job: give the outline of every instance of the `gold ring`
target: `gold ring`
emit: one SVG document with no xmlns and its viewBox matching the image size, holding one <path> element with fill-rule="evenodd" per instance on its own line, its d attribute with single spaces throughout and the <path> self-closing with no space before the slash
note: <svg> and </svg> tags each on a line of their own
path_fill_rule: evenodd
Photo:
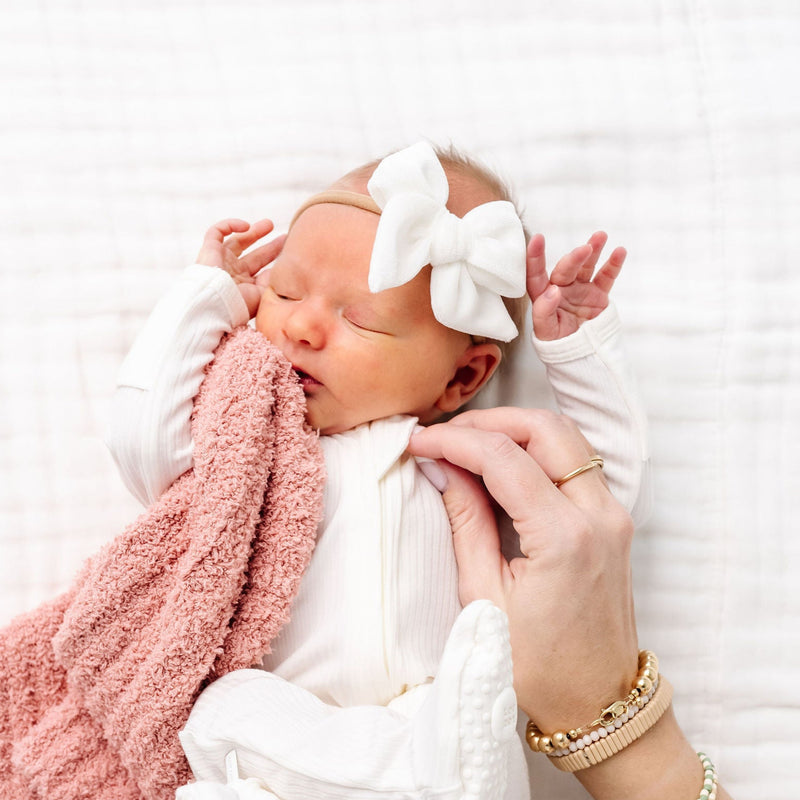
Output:
<svg viewBox="0 0 800 800">
<path fill-rule="evenodd" d="M 596 456 L 590 459 L 587 463 L 568 473 L 561 478 L 553 481 L 556 488 L 560 488 L 566 482 L 592 469 L 597 468 L 602 470 L 604 463 L 603 458 Z"/>
</svg>

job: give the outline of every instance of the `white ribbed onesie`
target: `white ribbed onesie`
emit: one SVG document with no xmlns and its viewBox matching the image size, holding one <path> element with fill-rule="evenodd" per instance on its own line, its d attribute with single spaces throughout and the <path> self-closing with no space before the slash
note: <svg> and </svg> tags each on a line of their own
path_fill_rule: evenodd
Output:
<svg viewBox="0 0 800 800">
<path fill-rule="evenodd" d="M 395 711 L 409 715 L 419 706 L 436 672 L 447 636 L 458 614 L 457 576 L 448 523 L 441 498 L 404 450 L 417 420 L 399 416 L 362 425 L 345 433 L 322 437 L 327 473 L 324 516 L 315 551 L 292 609 L 292 617 L 260 666 L 334 706 L 389 705 Z M 192 465 L 190 413 L 207 363 L 223 334 L 248 321 L 247 311 L 236 286 L 224 270 L 194 264 L 157 305 L 120 370 L 108 443 L 127 487 L 145 504 L 153 501 L 177 477 Z M 552 342 L 534 342 L 562 410 L 573 417 L 605 461 L 605 475 L 613 492 L 627 508 L 646 508 L 646 432 L 640 402 L 619 350 L 619 321 L 612 307 L 568 338 Z M 508 797 L 522 798 L 524 778 L 511 779 Z M 380 764 L 380 740 L 374 742 L 375 761 Z"/>
</svg>

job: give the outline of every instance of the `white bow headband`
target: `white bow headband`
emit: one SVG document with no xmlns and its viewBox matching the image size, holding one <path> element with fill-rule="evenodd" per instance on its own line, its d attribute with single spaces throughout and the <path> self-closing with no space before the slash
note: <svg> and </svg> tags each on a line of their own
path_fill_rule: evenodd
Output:
<svg viewBox="0 0 800 800">
<path fill-rule="evenodd" d="M 493 201 L 477 206 L 460 219 L 445 208 L 450 191 L 446 175 L 431 146 L 426 143 L 419 143 L 387 157 L 378 165 L 368 183 L 369 197 L 353 192 L 333 190 L 313 196 L 296 213 L 294 220 L 310 205 L 329 202 L 352 205 L 381 215 L 372 252 L 368 281 L 370 291 L 377 292 L 402 285 L 413 279 L 425 265 L 432 265 L 430 292 L 432 310 L 436 319 L 447 327 L 474 335 L 509 342 L 518 332 L 503 302 L 502 297 L 521 297 L 525 292 L 525 238 L 521 222 L 512 203 L 505 201 Z"/>
</svg>

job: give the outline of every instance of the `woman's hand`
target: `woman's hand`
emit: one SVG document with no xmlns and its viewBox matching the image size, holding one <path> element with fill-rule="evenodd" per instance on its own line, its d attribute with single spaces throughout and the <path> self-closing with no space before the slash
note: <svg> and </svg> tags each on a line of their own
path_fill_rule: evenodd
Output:
<svg viewBox="0 0 800 800">
<path fill-rule="evenodd" d="M 632 599 L 629 554 L 633 528 L 629 515 L 611 496 L 598 469 L 590 469 L 557 487 L 553 483 L 587 462 L 595 453 L 569 418 L 543 411 L 501 408 L 464 413 L 450 422 L 423 429 L 412 437 L 409 449 L 413 454 L 439 460 L 444 500 L 452 526 L 462 603 L 485 597 L 506 611 L 509 621 L 518 703 L 540 729 L 549 732 L 587 724 L 609 703 L 627 695 L 637 671 L 637 642 Z M 575 774 L 595 800 L 638 800 L 643 797 L 685 798 L 698 796 L 704 776 L 700 763 L 669 708 L 657 723 L 640 738 L 609 759 Z M 491 497 L 510 515 L 519 536 L 523 556 L 508 561 L 502 556 Z M 719 786 L 717 800 L 731 800 L 727 792 Z"/>
<path fill-rule="evenodd" d="M 226 271 L 237 284 L 251 317 L 255 315 L 263 291 L 266 285 L 266 277 L 258 273 L 278 256 L 284 244 L 285 236 L 278 237 L 248 253 L 242 255 L 246 249 L 272 232 L 274 225 L 269 219 L 260 220 L 251 226 L 248 222 L 238 219 L 227 219 L 217 223 L 206 232 L 196 263 L 218 267 Z"/>
<path fill-rule="evenodd" d="M 563 730 L 594 720 L 601 707 L 627 694 L 637 671 L 637 641 L 633 609 L 629 555 L 633 527 L 629 516 L 610 494 L 598 469 L 591 469 L 556 488 L 553 482 L 586 463 L 596 454 L 569 418 L 544 411 L 501 408 L 467 412 L 447 423 L 432 426 L 413 435 L 409 449 L 413 454 L 439 460 L 448 484 L 443 496 L 453 530 L 462 604 L 478 598 L 489 598 L 508 613 L 518 702 L 542 730 Z M 524 556 L 507 561 L 502 554 L 492 505 L 487 491 L 512 519 Z"/>
</svg>

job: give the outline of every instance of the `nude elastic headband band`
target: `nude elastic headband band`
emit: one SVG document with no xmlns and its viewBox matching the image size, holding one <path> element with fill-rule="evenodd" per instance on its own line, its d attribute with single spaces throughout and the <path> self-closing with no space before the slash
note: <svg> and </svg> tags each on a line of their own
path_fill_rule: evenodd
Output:
<svg viewBox="0 0 800 800">
<path fill-rule="evenodd" d="M 291 228 L 302 213 L 310 207 L 314 205 L 327 203 L 349 205 L 379 215 L 381 214 L 381 209 L 373 199 L 369 196 L 345 190 L 327 190 L 312 196 L 303 203 L 292 218 L 289 228 Z"/>
<path fill-rule="evenodd" d="M 350 205 L 380 216 L 373 245 L 368 276 L 368 288 L 374 293 L 409 283 L 428 263 L 431 267 L 430 286 L 431 307 L 434 317 L 446 327 L 476 336 L 505 341 L 513 339 L 519 333 L 503 300 L 525 294 L 525 238 L 521 222 L 512 203 L 500 200 L 483 203 L 460 218 L 448 210 L 449 186 L 446 173 L 429 143 L 421 142 L 384 158 L 375 169 L 367 184 L 368 195 L 344 190 L 328 190 L 310 197 L 295 214 L 291 224 L 310 206 L 322 203 Z"/>
</svg>

